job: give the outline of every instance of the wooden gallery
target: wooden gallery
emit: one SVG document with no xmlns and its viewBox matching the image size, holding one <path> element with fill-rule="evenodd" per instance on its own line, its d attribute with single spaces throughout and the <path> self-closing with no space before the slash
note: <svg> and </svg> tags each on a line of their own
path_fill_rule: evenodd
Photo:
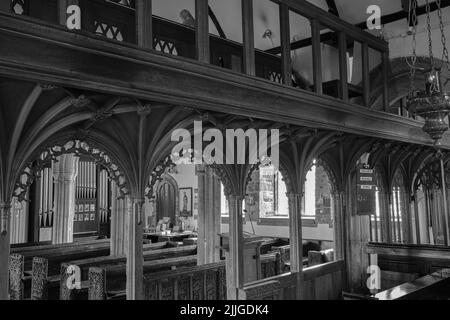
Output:
<svg viewBox="0 0 450 320">
<path fill-rule="evenodd" d="M 0 0 L 0 300 L 203 300 L 448 300 L 450 296 L 450 93 L 450 64 L 446 39 L 450 37 L 450 0 Z M 261 151 L 266 143 L 271 148 L 267 153 Z"/>
</svg>

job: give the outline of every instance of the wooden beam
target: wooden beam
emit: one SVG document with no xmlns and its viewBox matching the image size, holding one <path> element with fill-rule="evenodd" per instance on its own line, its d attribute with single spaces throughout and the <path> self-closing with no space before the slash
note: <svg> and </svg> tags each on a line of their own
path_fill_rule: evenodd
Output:
<svg viewBox="0 0 450 320">
<path fill-rule="evenodd" d="M 322 94 L 322 64 L 320 40 L 320 22 L 315 19 L 311 21 L 312 48 L 313 66 L 314 87 L 314 91 L 319 94 Z"/>
<path fill-rule="evenodd" d="M 370 107 L 370 81 L 369 50 L 367 43 L 362 43 L 362 48 L 361 46 L 362 54 L 362 65 L 363 87 L 363 100 L 364 104 L 366 107 Z"/>
<path fill-rule="evenodd" d="M 243 50 L 244 60 L 244 72 L 249 75 L 255 75 L 255 59 L 254 36 L 253 9 L 253 0 L 242 0 L 242 9 L 243 31 L 243 44 L 244 52 Z"/>
<path fill-rule="evenodd" d="M 348 102 L 349 98 L 348 91 L 348 83 L 347 60 L 347 41 L 346 34 L 342 32 L 339 32 L 338 36 L 339 58 L 339 71 L 340 77 L 339 96 L 343 101 Z"/>
<path fill-rule="evenodd" d="M 279 7 L 280 22 L 281 36 L 281 46 L 282 50 L 281 52 L 281 56 L 283 83 L 290 86 L 292 85 L 292 68 L 291 59 L 290 36 L 289 8 L 286 4 L 281 3 Z"/>
<path fill-rule="evenodd" d="M 136 0 L 136 28 L 137 42 L 138 46 L 142 47 L 146 49 L 153 49 L 153 42 L 152 19 L 152 0 Z"/>
<path fill-rule="evenodd" d="M 208 4 L 208 0 L 195 0 L 196 16 L 196 46 L 197 60 L 206 63 L 210 63 L 210 57 L 209 34 L 209 25 Z"/>
<path fill-rule="evenodd" d="M 224 39 L 227 39 L 226 35 L 221 26 L 215 14 L 211 8 L 212 7 L 208 6 L 208 14 L 216 28 L 220 37 Z"/>
<path fill-rule="evenodd" d="M 192 60 L 162 55 L 130 46 L 100 39 L 94 35 L 69 33 L 61 28 L 11 15 L 0 13 L 0 43 L 8 43 L 8 46 L 0 46 L 0 73 L 2 77 L 20 79 L 28 81 L 52 83 L 58 86 L 98 91 L 115 95 L 122 95 L 156 102 L 180 105 L 206 110 L 216 111 L 245 116 L 292 124 L 369 136 L 375 136 L 379 138 L 431 146 L 434 142 L 421 130 L 424 123 L 348 104 L 342 101 L 289 87 L 272 84 L 263 79 L 253 78 Z M 445 133 L 442 142 L 444 149 L 450 149 L 450 133 Z M 30 55 L 29 50 L 31 46 L 37 54 Z"/>
</svg>

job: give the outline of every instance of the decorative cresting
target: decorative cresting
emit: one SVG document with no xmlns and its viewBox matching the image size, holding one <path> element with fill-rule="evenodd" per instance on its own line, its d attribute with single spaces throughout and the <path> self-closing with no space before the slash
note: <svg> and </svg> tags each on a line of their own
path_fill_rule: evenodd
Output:
<svg viewBox="0 0 450 320">
<path fill-rule="evenodd" d="M 128 194 L 128 187 L 124 175 L 120 170 L 118 166 L 112 162 L 109 156 L 98 148 L 92 146 L 86 142 L 79 140 L 71 140 L 62 145 L 58 145 L 48 148 L 43 152 L 41 154 L 38 160 L 30 163 L 19 177 L 19 181 L 16 182 L 14 196 L 17 197 L 18 201 L 28 201 L 27 196 L 29 188 L 35 179 L 39 178 L 40 172 L 45 168 L 50 168 L 54 160 L 56 162 L 58 157 L 64 154 L 73 154 L 77 156 L 84 155 L 88 155 L 92 157 L 97 164 L 103 166 L 108 171 L 110 179 L 115 181 L 119 189 L 122 196 Z"/>
<path fill-rule="evenodd" d="M 426 74 L 424 91 L 415 89 L 414 84 L 417 57 L 416 52 L 416 41 L 417 23 L 416 8 L 417 2 L 413 1 L 410 10 L 410 14 L 413 24 L 413 33 L 412 37 L 413 41 L 413 52 L 411 66 L 411 78 L 410 93 L 408 99 L 408 110 L 412 113 L 420 116 L 425 119 L 425 124 L 422 130 L 431 136 L 436 146 L 440 146 L 440 141 L 443 135 L 448 129 L 448 124 L 444 121 L 450 112 L 450 94 L 444 92 L 441 80 L 441 69 L 443 67 L 449 70 L 450 63 L 447 50 L 441 6 L 440 7 L 441 0 L 437 0 L 438 9 L 438 13 L 443 51 L 442 55 L 445 59 L 445 63 L 438 67 L 435 63 L 433 54 L 431 25 L 430 18 L 430 7 L 429 0 L 426 0 L 427 20 L 428 42 L 430 64 L 429 70 Z"/>
<path fill-rule="evenodd" d="M 417 174 L 414 183 L 413 187 L 414 187 L 413 191 L 417 191 L 421 187 L 427 190 L 429 190 L 441 188 L 441 173 L 440 160 L 435 158 L 434 158 L 425 165 L 423 167 Z M 448 180 L 446 177 L 446 182 Z M 448 170 L 448 165 L 447 168 Z"/>
</svg>

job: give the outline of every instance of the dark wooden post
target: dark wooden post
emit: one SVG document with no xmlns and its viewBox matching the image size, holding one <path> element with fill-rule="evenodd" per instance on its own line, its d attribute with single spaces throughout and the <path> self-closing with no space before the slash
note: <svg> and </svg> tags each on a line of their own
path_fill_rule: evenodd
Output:
<svg viewBox="0 0 450 320">
<path fill-rule="evenodd" d="M 343 101 L 348 102 L 349 99 L 348 94 L 348 83 L 347 60 L 347 43 L 346 34 L 343 32 L 339 32 L 338 35 L 339 58 L 339 71 L 340 77 L 339 96 Z"/>
<path fill-rule="evenodd" d="M 281 54 L 282 68 L 283 84 L 291 86 L 292 84 L 292 69 L 291 58 L 290 35 L 289 8 L 286 4 L 282 3 L 279 6 L 280 25 L 281 35 Z"/>
<path fill-rule="evenodd" d="M 153 41 L 152 18 L 152 0 L 136 0 L 136 36 L 138 46 L 142 47 L 146 49 L 153 49 Z"/>
<path fill-rule="evenodd" d="M 364 104 L 366 107 L 370 107 L 370 79 L 369 52 L 369 48 L 367 43 L 362 43 L 362 64 L 363 86 L 363 100 Z"/>
<path fill-rule="evenodd" d="M 196 46 L 197 60 L 203 62 L 210 63 L 209 33 L 209 25 L 208 4 L 208 0 L 196 0 L 195 4 L 196 10 L 196 26 L 197 24 L 196 33 Z"/>
<path fill-rule="evenodd" d="M 312 47 L 313 63 L 313 68 L 314 84 L 315 92 L 322 95 L 322 60 L 321 56 L 320 37 L 320 21 L 313 19 L 311 22 Z"/>
<path fill-rule="evenodd" d="M 243 31 L 243 43 L 244 67 L 244 72 L 249 75 L 255 75 L 255 59 L 254 36 L 253 9 L 253 0 L 242 0 L 242 9 Z"/>
</svg>

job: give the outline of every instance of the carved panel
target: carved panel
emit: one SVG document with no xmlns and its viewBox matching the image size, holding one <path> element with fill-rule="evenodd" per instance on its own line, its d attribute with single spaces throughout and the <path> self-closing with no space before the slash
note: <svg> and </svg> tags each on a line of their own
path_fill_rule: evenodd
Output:
<svg viewBox="0 0 450 320">
<path fill-rule="evenodd" d="M 206 289 L 206 295 L 205 300 L 217 300 L 218 296 L 217 287 L 218 289 L 218 283 L 217 278 L 218 278 L 216 270 L 206 271 L 206 279 L 205 283 Z"/>
<path fill-rule="evenodd" d="M 48 268 L 48 260 L 44 258 L 34 257 L 32 264 L 32 275 L 31 296 L 31 300 L 47 300 L 48 294 L 47 286 Z"/>
<path fill-rule="evenodd" d="M 280 283 L 277 281 L 271 281 L 250 287 L 244 288 L 246 295 L 246 300 L 275 300 L 279 299 L 280 293 Z"/>
<path fill-rule="evenodd" d="M 148 300 L 158 300 L 158 288 L 157 281 L 153 281 L 149 282 L 146 281 L 145 290 L 145 299 Z"/>
<path fill-rule="evenodd" d="M 69 264 L 65 263 L 64 263 L 62 264 L 61 265 L 61 270 L 60 275 L 61 273 L 60 288 L 60 300 L 73 300 L 73 290 L 70 290 L 67 285 L 67 281 L 68 281 L 70 276 L 68 272 Z"/>
<path fill-rule="evenodd" d="M 195 300 L 204 300 L 204 277 L 203 273 L 198 274 L 197 272 L 192 278 L 192 299 Z"/>
<path fill-rule="evenodd" d="M 90 268 L 89 269 L 89 290 L 88 299 L 91 300 L 106 300 L 106 272 L 104 269 L 92 267 Z"/>
<path fill-rule="evenodd" d="M 160 282 L 160 295 L 159 300 L 174 300 L 174 283 L 173 281 L 164 279 L 164 280 Z"/>
<path fill-rule="evenodd" d="M 178 50 L 176 46 L 173 42 L 155 37 L 154 36 L 153 45 L 154 50 L 168 54 L 178 56 Z"/>
<path fill-rule="evenodd" d="M 24 256 L 16 254 L 10 254 L 9 277 L 9 281 L 10 283 L 9 288 L 10 300 L 22 300 L 24 297 L 24 286 L 23 282 L 24 266 Z"/>
<path fill-rule="evenodd" d="M 190 300 L 190 282 L 188 277 L 181 277 L 176 280 L 177 282 L 178 293 L 177 294 L 177 300 Z"/>
<path fill-rule="evenodd" d="M 120 41 L 124 41 L 123 36 L 121 31 L 119 27 L 96 20 L 94 22 L 94 26 L 95 32 L 97 35 L 101 35 L 106 37 L 106 38 L 115 40 Z"/>
</svg>

